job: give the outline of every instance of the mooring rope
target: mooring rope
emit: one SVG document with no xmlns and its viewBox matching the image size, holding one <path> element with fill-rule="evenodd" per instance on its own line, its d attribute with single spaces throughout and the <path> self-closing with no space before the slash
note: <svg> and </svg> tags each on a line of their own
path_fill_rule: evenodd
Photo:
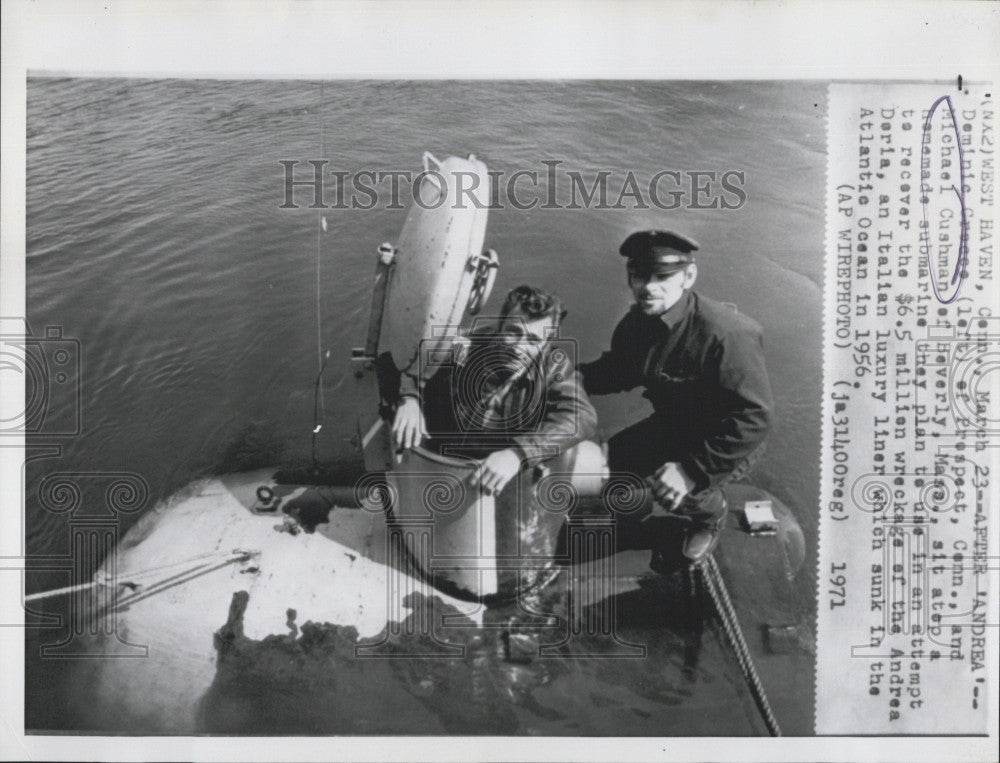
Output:
<svg viewBox="0 0 1000 763">
<path fill-rule="evenodd" d="M 97 580 L 86 583 L 54 589 L 25 596 L 23 600 L 26 603 L 32 601 L 71 593 L 88 589 L 100 584 Z"/>
<path fill-rule="evenodd" d="M 776 737 L 781 735 L 781 731 L 755 667 L 721 574 L 713 555 L 709 554 L 697 567 L 714 604 L 727 637 L 732 645 L 741 670 L 770 734 Z"/>
<path fill-rule="evenodd" d="M 186 565 L 192 569 L 198 569 L 213 560 L 220 563 L 227 563 L 233 561 L 247 561 L 260 552 L 255 550 L 234 549 L 230 552 L 211 552 L 175 562 L 132 572 L 116 572 L 113 577 L 99 570 L 90 582 L 39 592 L 25 596 L 23 602 L 28 602 L 78 592 L 98 586 L 139 586 L 143 580 Z M 181 573 L 173 573 L 175 577 Z"/>
</svg>

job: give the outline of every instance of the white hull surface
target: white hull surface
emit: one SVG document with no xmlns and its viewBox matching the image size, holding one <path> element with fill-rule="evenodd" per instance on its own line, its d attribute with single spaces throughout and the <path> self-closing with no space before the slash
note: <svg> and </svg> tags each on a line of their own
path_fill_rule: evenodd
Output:
<svg viewBox="0 0 1000 763">
<path fill-rule="evenodd" d="M 381 512 L 362 509 L 334 509 L 315 533 L 279 531 L 284 514 L 252 514 L 256 486 L 270 482 L 274 470 L 226 476 L 197 483 L 144 516 L 117 546 L 118 608 L 101 619 L 102 627 L 117 636 L 82 637 L 78 642 L 89 654 L 122 655 L 115 659 L 80 659 L 81 682 L 94 712 L 87 728 L 131 729 L 147 733 L 192 733 L 198 730 L 197 709 L 215 678 L 217 654 L 214 635 L 226 621 L 234 594 L 244 590 L 250 595 L 242 620 L 244 636 L 257 641 L 273 634 L 290 634 L 307 621 L 353 627 L 360 639 L 372 638 L 412 614 L 403 600 L 414 591 L 428 592 L 428 585 L 398 571 L 399 565 L 387 565 L 385 523 Z M 133 573 L 164 567 L 162 577 L 143 577 L 144 584 L 133 591 L 124 585 Z M 475 620 L 477 605 L 436 595 Z M 247 561 L 225 562 L 226 555 L 236 548 L 255 552 Z M 134 647 L 146 647 L 145 657 Z"/>
</svg>

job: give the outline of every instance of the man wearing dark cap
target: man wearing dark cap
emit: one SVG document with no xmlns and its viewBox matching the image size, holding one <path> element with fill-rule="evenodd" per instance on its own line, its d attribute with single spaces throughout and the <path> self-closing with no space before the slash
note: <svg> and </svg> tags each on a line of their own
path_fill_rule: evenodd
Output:
<svg viewBox="0 0 1000 763">
<path fill-rule="evenodd" d="M 762 351 L 762 329 L 752 320 L 691 290 L 697 277 L 696 242 L 674 232 L 653 230 L 632 233 L 619 249 L 627 261 L 628 282 L 636 302 L 614 330 L 610 349 L 594 362 L 580 366 L 588 394 L 623 392 L 642 386 L 654 409 L 653 415 L 615 434 L 609 441 L 608 463 L 612 472 L 634 474 L 646 480 L 658 505 L 682 521 L 685 529 L 682 551 L 687 560 L 698 563 L 713 549 L 727 505 L 719 486 L 742 475 L 767 433 L 773 403 Z M 654 552 L 653 565 L 662 564 L 664 551 Z"/>
</svg>

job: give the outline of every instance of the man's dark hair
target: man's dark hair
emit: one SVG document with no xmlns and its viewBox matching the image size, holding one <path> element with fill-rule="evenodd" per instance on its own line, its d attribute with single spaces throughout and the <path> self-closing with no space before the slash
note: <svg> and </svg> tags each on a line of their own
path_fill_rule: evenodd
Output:
<svg viewBox="0 0 1000 763">
<path fill-rule="evenodd" d="M 501 317 L 506 317 L 515 307 L 519 307 L 522 312 L 531 320 L 549 316 L 553 316 L 554 322 L 558 325 L 567 313 L 558 296 L 543 289 L 526 285 L 521 285 L 511 290 L 507 295 L 501 310 Z"/>
</svg>

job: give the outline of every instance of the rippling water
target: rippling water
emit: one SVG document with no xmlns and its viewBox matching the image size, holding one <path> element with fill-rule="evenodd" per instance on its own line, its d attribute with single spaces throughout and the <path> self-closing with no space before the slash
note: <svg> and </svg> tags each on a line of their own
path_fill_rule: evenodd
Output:
<svg viewBox="0 0 1000 763">
<path fill-rule="evenodd" d="M 739 210 L 492 210 L 486 244 L 500 251 L 502 266 L 491 307 L 517 282 L 541 283 L 562 293 L 570 310 L 563 332 L 577 339 L 584 359 L 600 353 L 629 301 L 617 245 L 633 229 L 657 226 L 684 230 L 703 244 L 699 290 L 732 303 L 764 325 L 778 420 L 755 481 L 794 508 L 811 544 L 806 570 L 814 568 L 818 481 L 824 88 L 806 83 L 510 82 L 240 82 L 181 80 L 32 78 L 27 97 L 27 300 L 29 324 L 36 334 L 53 324 L 81 343 L 81 434 L 61 441 L 62 454 L 28 464 L 27 531 L 29 554 L 66 552 L 67 518 L 41 509 L 33 491 L 48 472 L 138 472 L 151 485 L 148 506 L 206 472 L 308 458 L 319 347 L 332 353 L 324 379 L 325 424 L 320 444 L 324 460 L 347 460 L 357 411 L 343 381 L 351 348 L 364 342 L 375 246 L 398 235 L 405 209 L 327 210 L 324 233 L 316 209 L 283 210 L 283 160 L 329 159 L 329 170 L 418 170 L 421 153 L 478 155 L 492 171 L 544 170 L 543 160 L 560 160 L 560 171 L 651 174 L 662 169 L 746 172 L 747 203 Z M 606 436 L 642 413 L 645 401 L 634 396 L 596 401 Z M 51 669 L 29 701 L 50 704 L 62 674 Z M 29 576 L 29 590 L 63 584 L 61 578 Z M 730 711 L 721 709 L 714 721 L 725 734 Z M 58 711 L 33 709 L 58 725 Z"/>
</svg>

